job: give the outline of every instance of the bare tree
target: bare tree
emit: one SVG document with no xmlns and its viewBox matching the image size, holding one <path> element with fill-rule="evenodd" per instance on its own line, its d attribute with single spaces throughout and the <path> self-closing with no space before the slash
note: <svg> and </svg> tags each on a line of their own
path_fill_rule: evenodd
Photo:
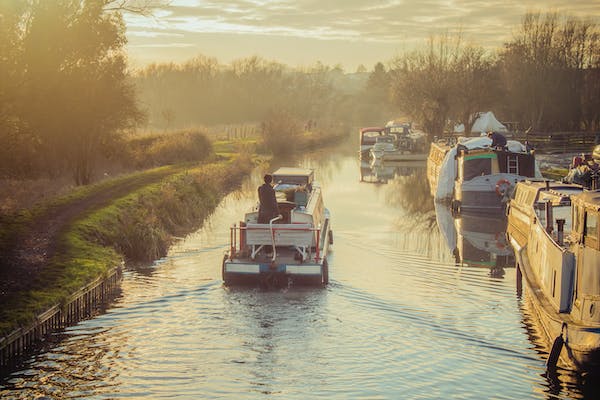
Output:
<svg viewBox="0 0 600 400">
<path fill-rule="evenodd" d="M 158 8 L 162 8 L 171 4 L 171 0 L 99 0 L 105 3 L 103 7 L 106 12 L 116 12 L 114 11 L 125 12 L 149 16 Z"/>
<path fill-rule="evenodd" d="M 496 79 L 493 75 L 493 61 L 491 57 L 487 55 L 484 48 L 470 45 L 457 48 L 458 53 L 455 59 L 451 73 L 452 82 L 451 83 L 454 87 L 452 97 L 452 108 L 451 113 L 455 122 L 464 124 L 465 129 L 465 133 L 469 133 L 475 120 L 476 113 L 483 110 L 494 103 L 494 97 L 498 92 L 495 86 Z"/>
<path fill-rule="evenodd" d="M 557 13 L 529 13 L 524 16 L 521 25 L 511 41 L 506 44 L 500 55 L 503 74 L 503 81 L 512 102 L 512 112 L 534 130 L 577 130 L 589 125 L 597 118 L 590 104 L 597 104 L 598 92 L 594 70 L 598 68 L 598 51 L 599 37 L 597 24 L 591 21 L 562 16 Z"/>
<path fill-rule="evenodd" d="M 430 136 L 442 134 L 452 108 L 451 104 L 453 93 L 452 73 L 457 57 L 457 50 L 460 45 L 460 38 L 454 38 L 447 35 L 431 38 L 426 49 L 409 53 L 395 59 L 390 70 L 392 98 L 399 109 L 410 116 L 423 126 Z"/>
</svg>

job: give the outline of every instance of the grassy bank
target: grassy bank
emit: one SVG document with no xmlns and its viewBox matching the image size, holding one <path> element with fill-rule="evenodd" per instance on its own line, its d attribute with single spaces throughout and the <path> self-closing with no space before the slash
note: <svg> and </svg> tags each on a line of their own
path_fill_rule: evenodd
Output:
<svg viewBox="0 0 600 400">
<path fill-rule="evenodd" d="M 564 168 L 548 168 L 541 171 L 544 178 L 560 181 L 562 179 L 568 174 L 568 169 Z"/>
<path fill-rule="evenodd" d="M 170 166 L 137 173 L 123 178 L 107 181 L 75 192 L 29 212 L 24 212 L 3 229 L 6 246 L 18 236 L 14 233 L 25 231 L 42 217 L 56 208 L 87 204 L 87 208 L 66 224 L 60 231 L 54 255 L 39 273 L 32 277 L 28 290 L 16 292 L 7 297 L 0 311 L 0 335 L 6 334 L 20 325 L 28 325 L 37 313 L 62 302 L 72 293 L 125 260 L 135 262 L 147 262 L 165 255 L 174 237 L 196 229 L 214 209 L 224 194 L 236 187 L 254 166 L 249 158 L 241 156 L 233 160 L 226 160 L 200 166 Z"/>
</svg>

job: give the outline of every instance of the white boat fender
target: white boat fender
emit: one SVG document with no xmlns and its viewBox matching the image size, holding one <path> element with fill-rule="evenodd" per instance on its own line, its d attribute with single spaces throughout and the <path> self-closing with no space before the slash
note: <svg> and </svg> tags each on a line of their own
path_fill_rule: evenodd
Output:
<svg viewBox="0 0 600 400">
<path fill-rule="evenodd" d="M 563 346 L 565 342 L 563 335 L 563 332 L 567 326 L 567 324 L 563 322 L 560 335 L 556 337 L 554 341 L 546 363 L 547 371 L 553 371 L 556 367 Z"/>
</svg>

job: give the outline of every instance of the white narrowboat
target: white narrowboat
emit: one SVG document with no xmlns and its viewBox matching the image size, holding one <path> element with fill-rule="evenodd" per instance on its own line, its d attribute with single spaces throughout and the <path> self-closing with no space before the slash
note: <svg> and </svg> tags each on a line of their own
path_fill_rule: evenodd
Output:
<svg viewBox="0 0 600 400">
<path fill-rule="evenodd" d="M 279 169 L 272 174 L 280 214 L 267 223 L 258 223 L 258 205 L 252 210 L 245 214 L 243 221 L 231 227 L 229 249 L 224 258 L 222 266 L 222 277 L 225 285 L 255 283 L 277 286 L 295 284 L 312 284 L 323 285 L 329 283 L 329 268 L 326 256 L 333 241 L 330 214 L 324 204 L 321 188 L 314 180 L 314 171 L 310 169 L 285 167 Z"/>
</svg>

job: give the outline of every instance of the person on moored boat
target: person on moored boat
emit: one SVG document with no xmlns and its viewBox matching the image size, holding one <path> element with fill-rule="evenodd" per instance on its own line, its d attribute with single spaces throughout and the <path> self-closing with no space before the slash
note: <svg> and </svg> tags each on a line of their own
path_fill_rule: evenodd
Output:
<svg viewBox="0 0 600 400">
<path fill-rule="evenodd" d="M 493 131 L 489 131 L 491 132 L 488 132 L 488 136 L 492 141 L 492 143 L 490 147 L 495 148 L 504 148 L 507 144 L 507 140 L 504 135 L 498 132 Z"/>
<path fill-rule="evenodd" d="M 271 185 L 272 181 L 272 177 L 269 173 L 264 176 L 264 184 L 258 188 L 259 205 L 258 218 L 258 223 L 269 223 L 270 220 L 279 215 L 279 212 L 276 197 L 275 191 Z"/>
</svg>

